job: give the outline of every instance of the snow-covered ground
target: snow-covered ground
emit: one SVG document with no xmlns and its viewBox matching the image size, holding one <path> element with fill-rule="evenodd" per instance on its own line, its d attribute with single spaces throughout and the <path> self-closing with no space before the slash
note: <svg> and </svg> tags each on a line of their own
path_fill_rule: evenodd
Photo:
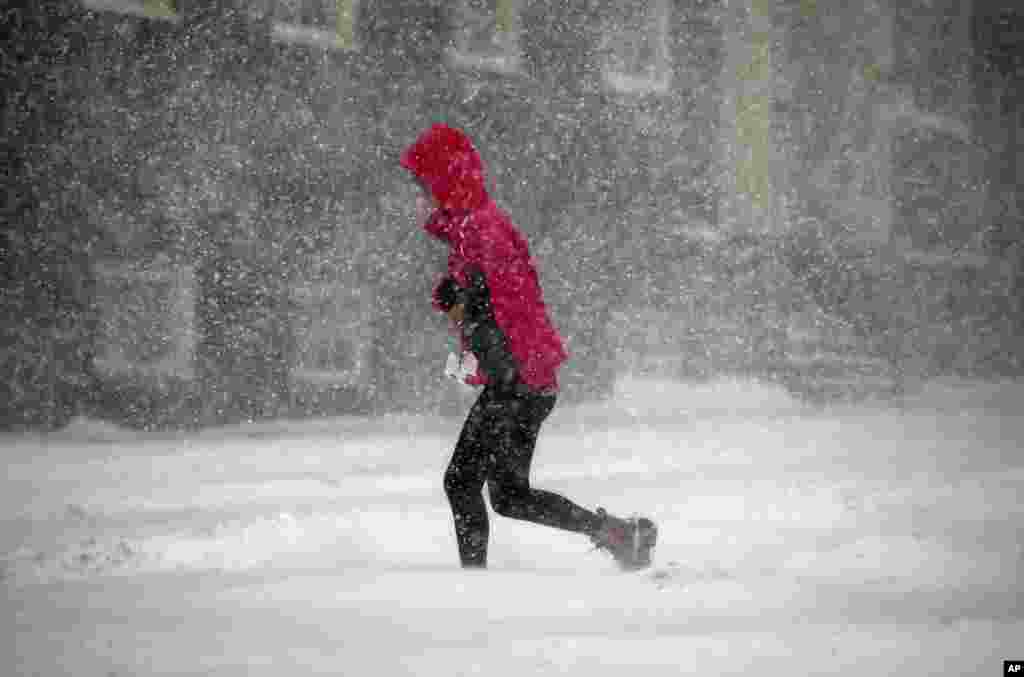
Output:
<svg viewBox="0 0 1024 677">
<path fill-rule="evenodd" d="M 626 380 L 610 405 L 558 409 L 542 434 L 533 481 L 585 504 L 652 515 L 662 530 L 655 568 L 625 575 L 580 537 L 500 518 L 492 519 L 491 569 L 482 573 L 459 571 L 441 479 L 460 422 L 415 416 L 248 425 L 190 435 L 142 435 L 83 420 L 56 435 L 0 437 L 7 472 L 0 482 L 0 576 L 0 675 L 122 675 L 487 675 L 493 677 L 558 674 L 621 677 L 624 668 L 642 667 L 641 675 L 998 675 L 1004 658 L 1024 658 L 1024 415 L 1024 388 L 1010 384 L 941 387 L 897 410 L 879 405 L 808 411 L 771 388 L 732 383 L 696 387 Z"/>
</svg>

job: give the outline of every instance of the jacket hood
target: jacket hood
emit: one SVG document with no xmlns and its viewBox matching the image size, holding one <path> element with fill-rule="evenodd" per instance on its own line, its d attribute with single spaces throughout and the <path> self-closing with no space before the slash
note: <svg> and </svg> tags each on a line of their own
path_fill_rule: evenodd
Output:
<svg viewBox="0 0 1024 677">
<path fill-rule="evenodd" d="M 416 176 L 431 192 L 444 211 L 476 210 L 488 201 L 485 180 L 485 171 L 482 159 L 467 135 L 460 130 L 438 122 L 422 133 L 417 140 L 404 151 L 400 158 L 400 164 Z"/>
</svg>

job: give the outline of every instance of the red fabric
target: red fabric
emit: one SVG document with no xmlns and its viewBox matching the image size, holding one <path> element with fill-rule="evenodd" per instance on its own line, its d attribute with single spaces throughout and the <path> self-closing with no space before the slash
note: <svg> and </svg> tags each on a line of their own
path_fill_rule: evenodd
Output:
<svg viewBox="0 0 1024 677">
<path fill-rule="evenodd" d="M 404 151 L 399 162 L 428 187 L 441 206 L 446 209 L 471 210 L 481 207 L 488 199 L 485 187 L 483 162 L 468 137 L 459 130 L 443 124 L 435 124 L 420 136 L 416 142 Z"/>
<path fill-rule="evenodd" d="M 548 317 L 536 269 L 526 241 L 505 212 L 486 193 L 483 162 L 467 136 L 459 130 L 436 123 L 402 154 L 401 163 L 429 188 L 441 206 L 424 225 L 425 232 L 449 244 L 448 272 L 463 286 L 469 283 L 465 271 L 473 266 L 484 273 L 490 292 L 495 321 L 508 338 L 510 349 L 519 366 L 522 381 L 535 390 L 557 388 L 557 370 L 568 356 L 562 339 Z M 466 382 L 485 383 L 485 377 L 480 373 Z"/>
</svg>

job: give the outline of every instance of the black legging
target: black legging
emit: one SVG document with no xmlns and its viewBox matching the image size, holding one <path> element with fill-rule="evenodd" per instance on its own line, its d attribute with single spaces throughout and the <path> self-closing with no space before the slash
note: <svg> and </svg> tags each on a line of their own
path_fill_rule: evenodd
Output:
<svg viewBox="0 0 1024 677">
<path fill-rule="evenodd" d="M 500 515 L 575 532 L 589 533 L 598 527 L 599 518 L 593 513 L 554 493 L 531 488 L 529 478 L 530 468 L 540 426 L 553 409 L 556 399 L 554 395 L 499 396 L 490 388 L 485 388 L 470 411 L 444 478 L 444 487 L 452 509 L 460 557 L 463 566 L 486 566 L 489 529 L 486 507 L 482 494 L 483 483 L 487 481 L 492 508 Z"/>
</svg>

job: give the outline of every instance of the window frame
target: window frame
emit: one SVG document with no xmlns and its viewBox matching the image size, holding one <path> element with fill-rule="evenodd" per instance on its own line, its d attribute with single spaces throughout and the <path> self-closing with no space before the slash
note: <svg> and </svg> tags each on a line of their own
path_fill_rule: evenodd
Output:
<svg viewBox="0 0 1024 677">
<path fill-rule="evenodd" d="M 348 280 L 328 281 L 304 280 L 293 285 L 290 290 L 292 338 L 295 343 L 295 349 L 289 361 L 289 380 L 293 388 L 301 389 L 316 386 L 346 386 L 369 387 L 373 378 L 372 352 L 375 339 L 372 324 L 376 293 L 370 285 L 354 285 Z M 325 350 L 333 360 L 344 354 L 347 364 L 323 365 L 318 363 L 318 357 Z M 347 350 L 338 351 L 339 344 L 344 344 Z"/>
<path fill-rule="evenodd" d="M 675 75 L 672 59 L 671 38 L 671 26 L 674 6 L 671 0 L 645 0 L 647 4 L 647 30 L 656 32 L 648 37 L 656 41 L 656 45 L 653 68 L 654 74 L 648 75 L 626 72 L 616 69 L 610 62 L 610 58 L 602 59 L 601 67 L 602 79 L 606 86 L 612 90 L 624 95 L 664 94 L 670 91 Z M 650 16 L 650 12 L 656 12 L 655 16 Z"/>
<path fill-rule="evenodd" d="M 171 14 L 154 12 L 148 9 L 149 0 L 82 0 L 83 7 L 91 11 L 103 12 L 107 11 L 119 14 L 155 20 L 175 22 L 181 21 L 181 15 L 177 10 Z"/>
<path fill-rule="evenodd" d="M 334 30 L 309 25 L 271 18 L 271 38 L 276 41 L 291 44 L 297 44 L 331 50 L 346 51 L 360 51 L 361 45 L 357 29 L 361 6 L 360 0 L 334 0 L 335 8 L 335 25 Z M 351 38 L 349 43 L 345 44 L 339 39 L 338 20 L 342 4 L 348 4 L 348 12 L 351 16 Z M 277 4 L 277 0 L 267 0 L 271 9 L 267 12 L 273 17 L 273 6 Z"/>
<path fill-rule="evenodd" d="M 103 260 L 94 263 L 92 267 L 99 288 L 97 301 L 100 314 L 101 343 L 93 361 L 96 371 L 106 377 L 137 373 L 157 377 L 173 377 L 189 380 L 196 377 L 199 340 L 195 303 L 199 292 L 194 266 L 173 263 L 160 257 L 156 261 L 142 262 Z M 163 350 L 156 351 L 155 359 L 143 360 L 134 359 L 128 346 L 137 345 L 147 337 L 133 332 L 135 318 L 155 320 L 169 331 L 163 337 Z M 156 291 L 153 295 L 130 296 L 119 292 L 125 286 Z M 155 298 L 166 302 L 155 305 L 146 302 Z"/>
<path fill-rule="evenodd" d="M 344 4 L 348 5 L 351 18 L 351 36 L 347 45 L 339 39 L 338 25 L 332 30 L 271 18 L 271 38 L 276 41 L 291 44 L 299 44 L 326 49 L 348 51 L 359 51 L 361 44 L 357 29 L 359 14 L 361 7 L 361 0 L 334 0 L 336 9 Z M 124 15 L 163 21 L 180 22 L 182 17 L 177 10 L 172 14 L 154 12 L 147 9 L 147 4 L 160 2 L 162 0 L 82 0 L 83 6 L 92 11 L 109 11 Z M 277 4 L 277 0 L 267 0 L 262 11 L 251 11 L 252 16 L 264 16 L 273 13 L 273 7 Z"/>
<path fill-rule="evenodd" d="M 477 69 L 506 74 L 519 73 L 522 65 L 522 48 L 520 39 L 522 27 L 521 20 L 522 0 L 496 0 L 496 4 L 506 3 L 510 24 L 506 41 L 501 54 L 494 55 L 475 53 L 468 46 L 469 40 L 468 29 L 459 27 L 456 18 L 468 11 L 467 0 L 457 0 L 452 6 L 452 11 L 449 16 L 453 44 L 445 49 L 445 59 L 451 66 L 464 68 Z M 495 23 L 497 24 L 498 7 L 495 11 Z"/>
</svg>

